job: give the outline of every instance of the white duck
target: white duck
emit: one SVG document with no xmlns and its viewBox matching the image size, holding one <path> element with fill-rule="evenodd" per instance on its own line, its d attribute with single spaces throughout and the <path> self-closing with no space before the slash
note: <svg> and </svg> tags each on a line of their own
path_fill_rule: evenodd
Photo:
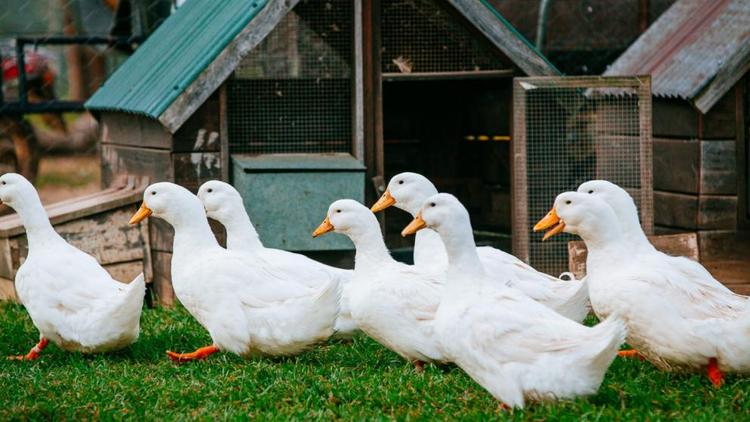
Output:
<svg viewBox="0 0 750 422">
<path fill-rule="evenodd" d="M 636 348 L 639 354 L 663 369 L 706 370 L 711 381 L 717 387 L 723 383 L 723 371 L 750 372 L 750 309 L 747 298 L 732 293 L 711 278 L 697 277 L 693 262 L 683 258 L 673 258 L 655 250 L 635 251 L 633 243 L 626 238 L 613 208 L 597 196 L 573 191 L 558 195 L 553 209 L 536 227 L 541 230 L 552 227 L 555 232 L 563 231 L 581 236 L 586 243 L 588 251 L 587 272 L 591 300 L 594 311 L 601 318 L 613 314 L 622 315 L 629 328 L 628 343 Z"/>
<path fill-rule="evenodd" d="M 332 203 L 323 222 L 312 235 L 316 237 L 331 231 L 347 235 L 353 242 L 356 248 L 354 276 L 349 285 L 349 302 L 352 316 L 360 329 L 380 343 L 414 364 L 420 371 L 424 362 L 443 361 L 438 349 L 433 327 L 433 319 L 438 305 L 444 277 L 440 274 L 426 272 L 396 261 L 391 257 L 383 239 L 377 219 L 371 211 L 358 202 L 344 199 Z"/>
<path fill-rule="evenodd" d="M 618 318 L 610 318 L 594 327 L 587 327 L 564 317 L 530 298 L 517 289 L 498 285 L 487 275 L 477 253 L 468 212 L 454 196 L 443 193 L 429 197 L 416 217 L 401 234 L 408 235 L 426 227 L 432 228 L 441 236 L 448 255 L 447 281 L 435 320 L 435 327 L 445 356 L 464 370 L 472 378 L 506 406 L 523 407 L 526 400 L 550 400 L 568 398 L 596 393 L 606 372 L 626 334 L 624 323 Z"/>
<path fill-rule="evenodd" d="M 510 285 L 520 290 L 533 299 L 551 308 L 567 318 L 581 322 L 589 312 L 588 294 L 584 280 L 562 280 L 538 271 L 514 256 L 492 247 L 478 247 L 477 252 L 484 267 L 490 276 L 498 276 L 504 280 L 510 280 Z M 426 199 L 438 193 L 433 184 L 425 177 L 416 173 L 405 172 L 394 176 L 390 181 L 386 190 L 380 199 L 371 208 L 373 212 L 378 212 L 393 205 L 415 216 Z M 445 247 L 438 234 L 429 229 L 419 230 L 416 236 L 414 251 L 414 261 L 416 266 L 437 269 L 447 267 L 447 257 Z"/>
<path fill-rule="evenodd" d="M 330 282 L 331 278 L 338 278 L 342 289 L 339 315 L 335 325 L 336 336 L 349 337 L 356 331 L 356 324 L 351 317 L 348 305 L 347 284 L 353 275 L 353 271 L 332 267 L 313 260 L 301 254 L 265 247 L 262 243 L 247 213 L 240 193 L 232 186 L 227 183 L 215 180 L 204 183 L 198 190 L 198 196 L 204 206 L 207 216 L 219 222 L 225 227 L 227 237 L 226 242 L 228 250 L 247 254 L 258 265 L 272 269 L 277 272 L 284 272 L 290 281 L 296 281 L 317 289 Z"/>
<path fill-rule="evenodd" d="M 175 232 L 171 268 L 173 288 L 177 297 L 185 307 L 211 335 L 214 344 L 186 354 L 167 352 L 171 360 L 180 361 L 200 359 L 221 350 L 231 352 L 244 357 L 259 355 L 289 355 L 298 353 L 332 335 L 338 308 L 339 291 L 337 279 L 333 278 L 319 289 L 312 289 L 286 279 L 287 273 L 251 264 L 244 255 L 221 248 L 209 226 L 202 204 L 198 198 L 183 187 L 170 183 L 163 182 L 151 185 L 144 191 L 144 200 L 140 210 L 131 218 L 131 224 L 135 224 L 152 215 L 164 219 L 173 226 Z"/>
<path fill-rule="evenodd" d="M 139 324 L 145 290 L 144 279 L 142 273 L 129 284 L 118 282 L 91 256 L 69 244 L 55 232 L 48 218 L 37 193 L 32 184 L 21 175 L 9 173 L 0 177 L 0 200 L 18 213 L 25 228 L 28 241 L 28 256 L 16 273 L 15 287 L 19 298 L 26 308 L 34 324 L 40 332 L 40 342 L 26 355 L 13 358 L 25 360 L 37 359 L 50 340 L 64 350 L 92 353 L 116 350 L 129 345 L 137 340 L 139 333 Z"/>
</svg>

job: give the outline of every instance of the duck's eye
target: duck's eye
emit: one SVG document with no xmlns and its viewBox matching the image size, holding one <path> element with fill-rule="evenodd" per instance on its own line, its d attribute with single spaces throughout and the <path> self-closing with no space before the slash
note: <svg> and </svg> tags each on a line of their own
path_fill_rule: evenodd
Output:
<svg viewBox="0 0 750 422">
<path fill-rule="evenodd" d="M 2 185 L 6 185 L 7 184 L 6 181 L 2 181 Z"/>
<path fill-rule="evenodd" d="M 336 210 L 337 213 L 341 213 L 342 212 L 341 209 Z"/>
<path fill-rule="evenodd" d="M 152 191 L 151 194 L 152 196 L 156 195 L 156 191 Z"/>
<path fill-rule="evenodd" d="M 405 181 L 402 180 L 398 181 L 398 184 L 402 185 L 404 182 Z"/>
<path fill-rule="evenodd" d="M 567 204 L 569 205 L 573 202 L 571 200 L 567 200 L 566 203 Z"/>
<path fill-rule="evenodd" d="M 208 193 L 212 193 L 213 191 L 212 187 L 211 189 L 210 187 L 207 191 Z"/>
<path fill-rule="evenodd" d="M 589 190 L 588 192 L 589 194 L 593 194 L 594 192 L 594 190 Z"/>
<path fill-rule="evenodd" d="M 431 203 L 430 204 L 431 207 L 435 207 L 436 205 L 437 204 L 433 202 Z"/>
</svg>

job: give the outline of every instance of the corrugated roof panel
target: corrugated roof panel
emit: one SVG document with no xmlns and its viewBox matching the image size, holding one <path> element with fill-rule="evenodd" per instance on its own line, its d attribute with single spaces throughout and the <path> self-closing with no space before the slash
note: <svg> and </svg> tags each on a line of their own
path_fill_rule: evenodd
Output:
<svg viewBox="0 0 750 422">
<path fill-rule="evenodd" d="M 651 74 L 653 94 L 659 96 L 692 99 L 706 87 L 729 60 L 740 51 L 742 45 L 750 41 L 750 0 L 680 0 L 659 18 L 607 71 L 604 75 L 620 75 Z"/>
<path fill-rule="evenodd" d="M 164 22 L 130 58 L 118 68 L 95 94 L 85 104 L 87 108 L 94 110 L 112 110 L 143 114 L 156 119 L 196 78 L 267 4 L 270 0 L 189 0 Z"/>
</svg>

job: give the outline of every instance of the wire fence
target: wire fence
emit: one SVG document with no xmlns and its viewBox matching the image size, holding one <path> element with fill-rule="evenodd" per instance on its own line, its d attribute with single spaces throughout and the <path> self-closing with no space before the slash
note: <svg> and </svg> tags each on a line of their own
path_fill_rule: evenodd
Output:
<svg viewBox="0 0 750 422">
<path fill-rule="evenodd" d="M 568 242 L 574 239 L 572 235 L 562 234 L 543 242 L 541 234 L 531 234 L 533 225 L 549 211 L 557 194 L 567 191 L 574 191 L 580 184 L 589 180 L 608 180 L 626 189 L 634 199 L 645 231 L 651 233 L 653 226 L 652 146 L 651 133 L 651 87 L 649 78 L 629 77 L 549 77 L 545 78 L 518 78 L 514 84 L 514 222 L 513 252 L 539 270 L 555 275 L 568 270 Z"/>
</svg>

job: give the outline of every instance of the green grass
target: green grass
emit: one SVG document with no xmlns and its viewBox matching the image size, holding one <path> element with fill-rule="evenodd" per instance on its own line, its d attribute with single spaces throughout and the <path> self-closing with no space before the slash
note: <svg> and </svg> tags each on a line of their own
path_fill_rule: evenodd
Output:
<svg viewBox="0 0 750 422">
<path fill-rule="evenodd" d="M 246 361 L 229 354 L 217 354 L 204 361 L 176 366 L 167 360 L 164 350 L 191 351 L 210 342 L 208 335 L 182 308 L 144 310 L 140 340 L 129 348 L 115 354 L 90 356 L 64 352 L 50 344 L 39 360 L 32 362 L 0 361 L 0 419 L 106 419 L 140 418 L 170 420 L 175 419 L 238 419 L 250 416 L 262 419 L 371 419 L 394 418 L 402 420 L 464 419 L 563 420 L 741 420 L 750 416 L 750 379 L 730 375 L 723 389 L 713 389 L 703 375 L 682 375 L 662 373 L 643 361 L 618 359 L 612 366 L 598 394 L 590 398 L 549 404 L 532 404 L 522 411 L 498 412 L 497 402 L 457 368 L 428 366 L 421 374 L 391 352 L 362 335 L 350 342 L 333 341 L 297 357 Z M 4 354 L 26 353 L 39 336 L 22 306 L 7 304 L 0 306 L 0 345 Z"/>
</svg>

